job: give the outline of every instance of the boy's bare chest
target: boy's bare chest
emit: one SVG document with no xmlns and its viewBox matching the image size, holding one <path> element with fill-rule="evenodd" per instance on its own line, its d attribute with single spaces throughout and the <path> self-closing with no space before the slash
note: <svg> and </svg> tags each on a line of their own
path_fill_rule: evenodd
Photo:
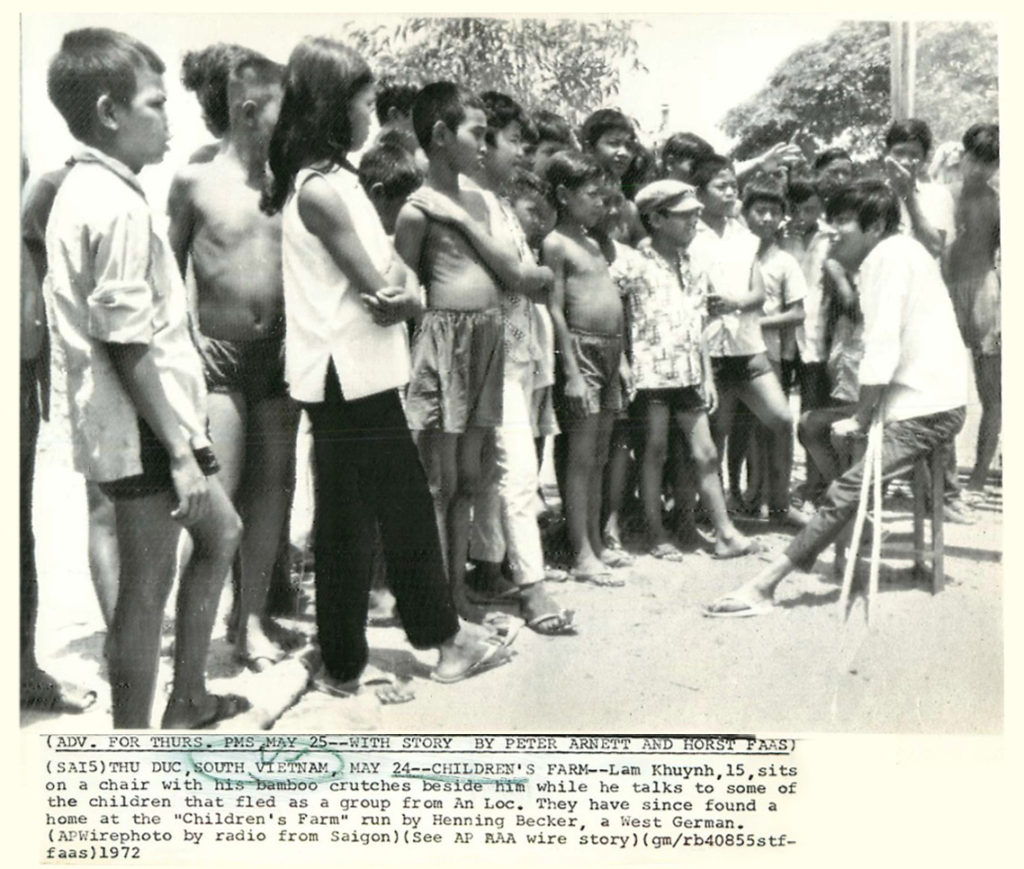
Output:
<svg viewBox="0 0 1024 869">
<path fill-rule="evenodd" d="M 200 183 L 195 187 L 194 204 L 198 219 L 197 231 L 224 241 L 238 240 L 279 239 L 281 234 L 280 215 L 268 216 L 259 209 L 260 192 L 241 182 L 210 179 Z"/>
</svg>

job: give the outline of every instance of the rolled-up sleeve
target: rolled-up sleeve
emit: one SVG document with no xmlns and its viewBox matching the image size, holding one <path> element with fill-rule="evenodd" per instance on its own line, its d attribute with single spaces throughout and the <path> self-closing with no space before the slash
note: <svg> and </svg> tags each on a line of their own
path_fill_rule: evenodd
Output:
<svg viewBox="0 0 1024 869">
<path fill-rule="evenodd" d="M 859 371 L 860 385 L 886 385 L 892 382 L 901 358 L 902 309 L 911 277 L 911 268 L 907 258 L 893 255 L 892 251 L 887 250 L 865 261 L 859 276 L 860 302 L 864 318 L 864 352 Z"/>
<path fill-rule="evenodd" d="M 94 260 L 95 288 L 87 298 L 89 335 L 103 342 L 150 344 L 153 336 L 154 297 L 149 275 L 151 230 L 148 215 L 133 211 L 123 211 L 114 216 L 98 237 Z"/>
</svg>

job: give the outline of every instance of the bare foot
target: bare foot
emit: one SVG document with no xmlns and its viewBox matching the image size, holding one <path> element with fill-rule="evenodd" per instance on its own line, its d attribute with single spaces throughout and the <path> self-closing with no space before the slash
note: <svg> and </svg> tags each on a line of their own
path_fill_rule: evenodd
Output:
<svg viewBox="0 0 1024 869">
<path fill-rule="evenodd" d="M 760 544 L 755 540 L 738 533 L 734 536 L 729 538 L 720 538 L 716 541 L 714 549 L 714 557 L 721 559 L 739 557 L 760 551 Z"/>
<path fill-rule="evenodd" d="M 162 729 L 202 729 L 251 709 L 251 703 L 245 698 L 234 694 L 220 695 L 207 693 L 197 698 L 181 699 L 171 698 L 165 710 L 161 723 Z"/>
<path fill-rule="evenodd" d="M 20 686 L 20 698 L 21 708 L 46 712 L 81 713 L 93 705 L 97 696 L 95 691 L 83 689 L 73 685 L 61 683 L 42 669 L 36 667 L 21 673 Z"/>
<path fill-rule="evenodd" d="M 246 621 L 245 629 L 239 636 L 236 643 L 235 658 L 255 672 L 263 672 L 283 660 L 287 654 L 283 648 L 272 641 L 263 630 L 259 617 L 252 616 Z"/>
<path fill-rule="evenodd" d="M 479 639 L 475 632 L 467 626 L 462 626 L 455 636 L 440 647 L 440 655 L 438 665 L 431 674 L 432 679 L 445 684 L 454 683 L 492 668 L 507 663 L 511 658 L 511 653 L 495 636 L 491 635 L 484 639 Z"/>
<path fill-rule="evenodd" d="M 335 697 L 350 698 L 363 695 L 366 688 L 372 688 L 375 697 L 383 705 L 393 705 L 409 702 L 415 699 L 415 692 L 407 687 L 409 681 L 400 679 L 395 675 L 381 670 L 373 665 L 367 665 L 360 677 L 343 682 L 324 672 L 314 679 L 314 685 L 316 689 Z"/>
</svg>

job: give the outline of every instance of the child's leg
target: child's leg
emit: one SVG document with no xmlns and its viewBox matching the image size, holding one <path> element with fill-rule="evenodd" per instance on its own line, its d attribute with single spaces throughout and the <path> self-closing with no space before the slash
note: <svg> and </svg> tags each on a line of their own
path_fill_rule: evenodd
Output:
<svg viewBox="0 0 1024 869">
<path fill-rule="evenodd" d="M 668 541 L 668 536 L 663 526 L 662 517 L 662 487 L 664 467 L 668 451 L 669 409 L 666 403 L 646 398 L 643 402 L 644 446 L 641 468 L 641 493 L 648 539 L 648 547 L 653 548 Z"/>
<path fill-rule="evenodd" d="M 239 599 L 239 617 L 236 644 L 238 655 L 247 662 L 271 664 L 281 659 L 281 649 L 266 636 L 262 626 L 272 571 L 279 551 L 281 534 L 291 502 L 294 469 L 298 408 L 287 396 L 275 396 L 260 401 L 249 409 L 244 479 L 240 497 L 245 524 L 241 547 L 242 580 Z"/>
<path fill-rule="evenodd" d="M 447 572 L 448 568 L 448 510 L 457 488 L 457 458 L 458 435 L 432 430 L 425 430 L 414 433 L 414 439 L 427 479 L 434 505 L 436 524 Z"/>
<path fill-rule="evenodd" d="M 787 400 L 774 373 L 768 372 L 748 381 L 740 391 L 741 399 L 761 422 L 768 428 L 771 434 L 771 465 L 769 469 L 770 491 L 769 509 L 777 516 L 789 510 L 789 489 L 792 460 L 792 421 Z"/>
<path fill-rule="evenodd" d="M 589 507 L 591 500 L 592 479 L 601 479 L 595 466 L 600 422 L 600 415 L 594 414 L 581 419 L 572 420 L 568 425 L 568 430 L 561 436 L 566 440 L 567 449 L 564 490 L 564 508 L 570 545 L 573 552 L 575 568 L 581 573 L 603 573 L 605 569 L 592 545 L 588 531 Z M 598 509 L 601 504 L 598 496 Z"/>
<path fill-rule="evenodd" d="M 679 411 L 674 417 L 690 447 L 696 472 L 698 488 L 705 508 L 716 532 L 715 553 L 720 556 L 739 554 L 749 549 L 750 541 L 737 530 L 729 518 L 719 474 L 719 461 L 706 411 L 701 410 Z"/>
<path fill-rule="evenodd" d="M 89 527 L 88 558 L 91 578 L 104 621 L 108 628 L 112 621 L 118 593 L 118 577 L 120 566 L 117 542 L 116 517 L 114 502 L 104 494 L 96 483 L 86 480 L 86 492 L 89 515 Z"/>
<path fill-rule="evenodd" d="M 498 431 L 485 438 L 482 454 L 482 480 L 473 504 L 469 548 L 469 558 L 476 566 L 474 586 L 483 591 L 487 589 L 493 591 L 503 585 L 508 587 L 501 574 L 501 564 L 508 549 L 502 515 L 502 499 L 498 489 L 502 475 L 499 458 Z M 507 414 L 508 393 L 506 389 L 505 410 Z M 531 504 L 535 493 L 531 491 Z"/>
<path fill-rule="evenodd" d="M 620 548 L 622 543 L 621 514 L 626 497 L 633 464 L 630 423 L 629 419 L 616 419 L 613 424 L 606 474 L 607 517 L 604 536 L 608 546 L 612 548 Z"/>
<path fill-rule="evenodd" d="M 237 551 L 242 532 L 241 521 L 216 477 L 208 480 L 210 505 L 207 516 L 188 530 L 194 543 L 192 556 L 182 572 L 177 599 L 176 613 L 173 687 L 161 726 L 176 728 L 203 726 L 218 710 L 218 701 L 207 693 L 205 682 L 205 669 L 211 635 L 224 576 Z"/>
<path fill-rule="evenodd" d="M 755 459 L 752 459 L 751 434 L 754 420 L 745 405 L 739 404 L 734 407 L 732 423 L 728 430 L 728 440 L 727 463 L 729 482 L 729 492 L 738 506 L 746 502 L 741 481 L 744 462 L 747 468 L 747 498 L 751 497 L 756 493 L 755 484 Z"/>
<path fill-rule="evenodd" d="M 722 383 L 718 383 L 718 407 L 710 421 L 712 436 L 720 461 L 726 449 L 726 444 L 736 411 L 738 400 L 737 391 L 732 386 Z M 728 482 L 730 491 L 733 491 L 734 482 L 731 476 Z M 721 461 L 718 469 L 721 476 Z M 737 487 L 740 481 L 735 480 Z"/>
<path fill-rule="evenodd" d="M 853 405 L 844 405 L 839 407 L 815 409 L 802 414 L 798 427 L 799 438 L 809 457 L 809 464 L 814 466 L 821 483 L 820 487 L 816 494 L 820 497 L 829 483 L 843 472 L 839 456 L 832 442 L 831 433 L 831 425 L 840 419 L 850 416 L 855 409 Z"/>
<path fill-rule="evenodd" d="M 471 507 L 481 484 L 483 447 L 489 434 L 493 436 L 492 429 L 475 427 L 456 437 L 456 487 L 447 509 L 448 573 L 453 595 L 458 606 L 465 596 L 464 584 L 469 541 Z"/>
<path fill-rule="evenodd" d="M 598 426 L 595 441 L 594 473 L 590 480 L 590 487 L 587 506 L 588 512 L 587 530 L 592 551 L 600 555 L 604 549 L 601 529 L 602 495 L 605 469 L 608 463 L 615 417 L 614 412 L 602 411 L 598 414 Z"/>
<path fill-rule="evenodd" d="M 118 597 L 110 630 L 108 653 L 114 724 L 116 728 L 150 728 L 159 653 L 161 627 L 165 605 L 173 580 L 176 547 L 183 527 L 169 516 L 175 505 L 173 493 L 165 491 L 143 497 L 116 499 L 115 510 L 120 566 Z"/>
<path fill-rule="evenodd" d="M 246 444 L 246 429 L 247 417 L 245 400 L 241 392 L 211 392 L 207 396 L 208 428 L 221 469 L 218 474 L 221 485 L 234 503 L 238 504 L 237 498 L 244 471 Z M 237 557 L 231 568 L 232 605 L 228 620 L 228 639 L 234 637 L 239 625 L 242 590 L 241 560 Z M 183 539 L 180 563 L 186 563 L 190 557 L 192 540 L 187 534 Z"/>
<path fill-rule="evenodd" d="M 975 465 L 967 485 L 968 489 L 979 491 L 983 490 L 991 464 L 996 452 L 1001 428 L 1001 358 L 1000 354 L 986 355 L 975 353 L 973 358 L 977 390 L 982 406 L 982 413 L 978 433 Z"/>
</svg>

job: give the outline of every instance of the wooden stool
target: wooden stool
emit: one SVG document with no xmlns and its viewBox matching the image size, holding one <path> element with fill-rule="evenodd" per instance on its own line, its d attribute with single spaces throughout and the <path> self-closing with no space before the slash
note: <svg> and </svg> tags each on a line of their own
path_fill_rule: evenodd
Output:
<svg viewBox="0 0 1024 869">
<path fill-rule="evenodd" d="M 924 522 L 929 494 L 931 502 L 931 545 L 932 565 L 931 582 L 933 595 L 942 590 L 944 583 L 944 524 L 945 465 L 947 458 L 947 447 L 941 444 L 930 453 L 919 457 L 915 464 L 912 477 L 914 570 L 920 576 L 927 574 L 924 559 Z"/>
<path fill-rule="evenodd" d="M 943 444 L 916 459 L 912 472 L 911 483 L 913 506 L 913 550 L 915 574 L 922 577 L 927 576 L 927 568 L 925 562 L 924 524 L 929 498 L 931 502 L 931 556 L 932 560 L 931 583 L 932 595 L 942 590 L 944 583 L 944 517 L 945 465 L 948 455 L 948 447 Z M 836 555 L 844 559 L 853 556 L 849 551 L 852 541 L 852 525 L 836 539 Z M 850 441 L 850 463 L 863 457 L 866 439 L 858 438 Z M 839 444 L 843 439 L 838 438 L 833 442 Z"/>
</svg>

